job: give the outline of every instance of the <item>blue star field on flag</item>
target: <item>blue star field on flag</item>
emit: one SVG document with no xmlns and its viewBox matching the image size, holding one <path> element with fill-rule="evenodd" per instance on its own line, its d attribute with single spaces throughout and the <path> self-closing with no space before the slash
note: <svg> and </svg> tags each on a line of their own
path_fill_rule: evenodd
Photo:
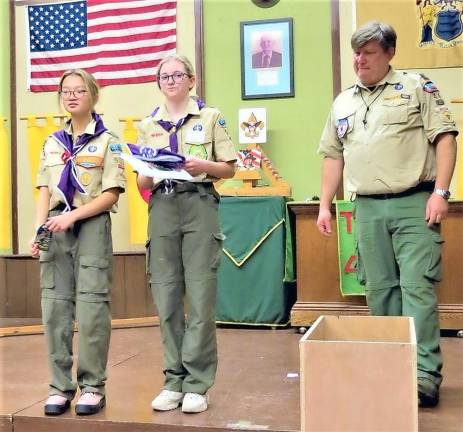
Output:
<svg viewBox="0 0 463 432">
<path fill-rule="evenodd" d="M 85 1 L 77 1 L 79 2 L 33 6 L 29 6 L 29 20 L 30 48 L 31 52 L 65 50 L 87 46 L 87 6 Z"/>
</svg>

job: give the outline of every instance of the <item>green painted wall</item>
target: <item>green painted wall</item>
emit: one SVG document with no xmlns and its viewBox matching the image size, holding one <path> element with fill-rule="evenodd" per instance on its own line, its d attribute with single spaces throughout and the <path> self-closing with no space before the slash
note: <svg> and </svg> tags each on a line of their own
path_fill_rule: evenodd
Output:
<svg viewBox="0 0 463 432">
<path fill-rule="evenodd" d="M 272 8 L 260 8 L 254 5 L 251 0 L 203 0 L 204 17 L 205 75 L 205 99 L 209 105 L 218 107 L 224 113 L 231 134 L 237 148 L 245 147 L 238 144 L 238 109 L 249 107 L 263 107 L 267 108 L 268 134 L 268 142 L 262 146 L 265 152 L 284 179 L 291 184 L 293 199 L 302 200 L 319 194 L 320 184 L 321 158 L 316 153 L 320 136 L 332 101 L 331 30 L 330 5 L 329 0 L 282 0 Z M 295 98 L 241 100 L 240 33 L 240 21 L 293 17 L 294 76 Z"/>
<path fill-rule="evenodd" d="M 0 39 L 0 115 L 9 119 L 10 111 L 10 53 L 9 8 L 9 2 L 5 1 L 0 1 L 0 29 L 2 29 L 2 35 Z"/>
</svg>

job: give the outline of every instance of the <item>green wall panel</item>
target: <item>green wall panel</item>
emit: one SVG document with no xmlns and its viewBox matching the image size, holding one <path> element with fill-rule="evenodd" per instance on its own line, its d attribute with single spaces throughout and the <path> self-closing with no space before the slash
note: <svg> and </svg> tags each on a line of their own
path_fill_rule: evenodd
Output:
<svg viewBox="0 0 463 432">
<path fill-rule="evenodd" d="M 319 194 L 320 184 L 321 159 L 316 152 L 319 140 L 332 100 L 331 33 L 331 19 L 330 0 L 282 0 L 275 6 L 267 9 L 255 6 L 251 0 L 203 0 L 204 20 L 204 29 L 205 97 L 208 104 L 219 108 L 225 116 L 231 134 L 237 148 L 246 147 L 238 144 L 238 109 L 250 107 L 263 107 L 267 109 L 268 141 L 262 147 L 284 179 L 291 184 L 293 199 L 302 200 Z M 240 22 L 245 21 L 293 17 L 294 77 L 295 98 L 241 100 L 240 31 Z"/>
</svg>

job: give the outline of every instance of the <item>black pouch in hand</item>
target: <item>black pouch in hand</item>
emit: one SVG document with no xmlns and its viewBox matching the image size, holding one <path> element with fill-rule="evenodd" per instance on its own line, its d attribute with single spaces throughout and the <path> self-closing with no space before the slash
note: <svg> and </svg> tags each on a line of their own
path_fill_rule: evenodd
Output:
<svg viewBox="0 0 463 432">
<path fill-rule="evenodd" d="M 43 251 L 48 251 L 51 242 L 52 236 L 52 232 L 48 229 L 46 225 L 41 225 L 38 229 L 36 235 L 35 242 L 38 246 L 39 249 Z"/>
</svg>

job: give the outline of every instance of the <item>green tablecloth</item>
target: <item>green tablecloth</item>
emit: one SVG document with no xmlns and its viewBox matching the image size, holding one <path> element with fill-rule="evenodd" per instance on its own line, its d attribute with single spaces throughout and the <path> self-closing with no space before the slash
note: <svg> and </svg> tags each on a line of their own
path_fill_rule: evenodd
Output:
<svg viewBox="0 0 463 432">
<path fill-rule="evenodd" d="M 219 274 L 217 298 L 217 321 L 223 323 L 266 325 L 285 325 L 289 323 L 289 313 L 296 295 L 293 273 L 293 256 L 290 225 L 286 210 L 285 197 L 222 197 L 219 212 L 222 230 L 226 237 L 223 246 L 223 254 Z"/>
</svg>

